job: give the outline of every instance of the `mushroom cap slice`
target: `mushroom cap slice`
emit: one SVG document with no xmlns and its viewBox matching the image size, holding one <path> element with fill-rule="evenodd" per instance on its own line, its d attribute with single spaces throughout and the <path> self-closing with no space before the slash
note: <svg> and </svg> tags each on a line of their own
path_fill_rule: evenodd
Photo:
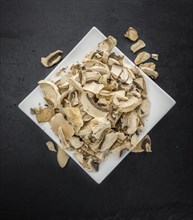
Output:
<svg viewBox="0 0 193 220">
<path fill-rule="evenodd" d="M 83 154 L 79 152 L 76 152 L 74 155 L 77 160 L 78 160 L 82 165 L 84 161 Z"/>
<path fill-rule="evenodd" d="M 91 158 L 90 157 L 87 163 L 90 169 L 93 171 L 97 172 L 99 169 L 99 162 L 94 160 Z"/>
<path fill-rule="evenodd" d="M 86 112 L 93 117 L 100 118 L 105 118 L 107 116 L 108 112 L 106 112 L 103 110 L 101 110 L 97 108 L 93 105 L 89 99 L 88 95 L 84 92 L 82 93 L 81 93 L 80 97 L 80 101 L 82 105 L 85 112 Z"/>
<path fill-rule="evenodd" d="M 148 152 L 152 152 L 151 147 L 151 140 L 149 136 L 150 135 L 146 135 L 132 150 L 132 152 L 136 153 L 140 153 L 145 151 Z"/>
<path fill-rule="evenodd" d="M 64 107 L 64 112 L 67 117 L 68 121 L 71 123 L 74 128 L 74 129 L 76 132 L 77 133 L 83 125 L 83 122 L 81 113 L 79 108 L 75 107 L 66 107 L 65 109 Z"/>
<path fill-rule="evenodd" d="M 58 128 L 61 127 L 62 127 L 63 132 L 66 140 L 69 140 L 74 134 L 74 130 L 72 126 L 73 125 L 71 125 L 66 121 L 61 113 L 57 113 L 50 121 L 50 124 L 52 129 L 54 133 L 58 136 Z"/>
<path fill-rule="evenodd" d="M 135 133 L 134 133 L 131 138 L 131 146 L 136 146 L 138 142 L 138 135 Z"/>
<path fill-rule="evenodd" d="M 139 53 L 135 59 L 134 62 L 137 66 L 138 65 L 146 61 L 150 58 L 150 54 L 144 51 L 144 52 Z"/>
<path fill-rule="evenodd" d="M 141 117 L 143 117 L 147 115 L 149 115 L 150 110 L 150 106 L 151 104 L 149 100 L 147 99 L 143 99 L 142 103 L 140 107 L 141 113 Z"/>
<path fill-rule="evenodd" d="M 110 52 L 113 48 L 115 45 L 116 47 L 117 41 L 114 37 L 110 36 L 108 36 L 105 40 L 99 43 L 98 46 L 99 51 L 105 51 Z"/>
<path fill-rule="evenodd" d="M 50 151 L 57 152 L 57 151 L 53 142 L 52 141 L 48 141 L 47 143 L 46 141 L 46 145 Z"/>
<path fill-rule="evenodd" d="M 159 58 L 159 55 L 157 54 L 151 54 L 152 59 L 156 60 L 156 62 Z"/>
<path fill-rule="evenodd" d="M 155 70 L 156 64 L 152 62 L 149 62 L 145 63 L 141 64 L 140 63 L 139 68 L 144 67 L 148 67 L 154 70 Z"/>
<path fill-rule="evenodd" d="M 55 108 L 59 105 L 60 105 L 61 100 L 61 96 L 58 90 L 58 88 L 53 82 L 46 80 L 41 80 L 37 83 L 41 86 L 40 87 L 44 93 L 45 98 L 49 99 L 53 103 L 53 107 Z"/>
<path fill-rule="evenodd" d="M 112 145 L 116 142 L 117 138 L 117 133 L 113 132 L 109 132 L 111 133 L 107 133 L 105 137 L 104 141 L 100 148 L 100 151 L 105 151 L 110 149 Z"/>
<path fill-rule="evenodd" d="M 159 76 L 158 72 L 152 69 L 153 68 L 145 67 L 141 67 L 141 69 L 145 74 L 154 79 L 155 79 Z"/>
<path fill-rule="evenodd" d="M 91 83 L 86 83 L 83 88 L 83 90 L 89 91 L 90 92 L 94 94 L 98 94 L 100 91 L 100 90 L 104 88 L 104 85 L 103 84 L 99 84 L 95 82 L 89 82 Z"/>
<path fill-rule="evenodd" d="M 124 36 L 132 41 L 136 41 L 138 38 L 139 37 L 137 32 L 136 29 L 135 29 L 131 27 L 129 27 L 127 31 L 124 35 Z"/>
<path fill-rule="evenodd" d="M 48 107 L 43 109 L 42 109 L 36 113 L 36 118 L 39 123 L 44 122 L 49 122 L 50 120 L 54 115 L 55 114 L 53 109 Z"/>
<path fill-rule="evenodd" d="M 80 138 L 75 136 L 74 136 L 70 139 L 69 140 L 70 144 L 73 148 L 77 149 L 82 147 L 84 143 L 83 141 L 80 141 Z"/>
<path fill-rule="evenodd" d="M 62 169 L 63 168 L 66 166 L 69 159 L 69 157 L 67 153 L 59 146 L 58 145 L 57 159 L 58 163 Z"/>
<path fill-rule="evenodd" d="M 58 50 L 54 52 L 49 54 L 47 57 L 41 57 L 41 63 L 46 67 L 50 67 L 57 63 L 61 60 L 61 58 L 60 54 L 64 53 L 62 52 L 64 51 Z"/>
<path fill-rule="evenodd" d="M 124 68 L 120 65 L 117 65 L 113 64 L 111 68 L 111 72 L 114 78 L 117 79 L 121 73 L 123 69 Z"/>
<path fill-rule="evenodd" d="M 127 133 L 131 135 L 132 134 L 133 134 L 137 131 L 139 123 L 139 118 L 136 111 L 133 111 L 128 115 L 127 124 L 128 122 L 127 127 Z"/>
<path fill-rule="evenodd" d="M 137 98 L 134 96 L 130 97 L 127 101 L 122 101 L 119 103 L 118 110 L 121 112 L 128 112 L 132 111 L 138 106 L 141 104 L 142 100 L 141 98 Z"/>
<path fill-rule="evenodd" d="M 86 82 L 90 82 L 91 80 L 91 82 L 96 81 L 98 82 L 101 76 L 102 75 L 98 72 L 94 71 L 87 71 L 85 72 Z"/>
<path fill-rule="evenodd" d="M 70 147 L 65 138 L 62 127 L 59 127 L 58 130 L 58 136 L 61 143 L 60 147 L 64 150 L 69 148 Z"/>
<path fill-rule="evenodd" d="M 89 70 L 101 73 L 101 74 L 105 74 L 109 75 L 110 73 L 108 66 L 103 66 L 95 65 L 91 67 L 87 70 Z"/>
<path fill-rule="evenodd" d="M 114 64 L 116 65 L 120 65 L 119 61 L 117 61 L 117 60 L 113 58 L 109 58 L 108 61 L 108 65 L 111 66 Z"/>
<path fill-rule="evenodd" d="M 131 48 L 130 48 L 133 53 L 135 53 L 146 46 L 147 45 L 143 42 L 145 41 L 140 40 L 139 39 L 136 43 L 131 46 Z"/>
<path fill-rule="evenodd" d="M 144 79 L 140 77 L 141 78 L 136 78 L 134 81 L 134 82 L 137 86 L 138 87 L 141 89 L 145 88 L 144 87 Z"/>
</svg>

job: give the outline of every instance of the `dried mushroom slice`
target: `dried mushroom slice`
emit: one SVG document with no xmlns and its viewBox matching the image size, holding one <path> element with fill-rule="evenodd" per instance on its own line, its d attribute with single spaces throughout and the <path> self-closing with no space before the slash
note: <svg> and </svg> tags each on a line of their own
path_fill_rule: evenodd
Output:
<svg viewBox="0 0 193 220">
<path fill-rule="evenodd" d="M 64 168 L 66 166 L 69 159 L 69 157 L 67 153 L 59 146 L 58 145 L 57 159 L 58 163 L 61 168 Z"/>
<path fill-rule="evenodd" d="M 129 113 L 127 120 L 127 131 L 126 129 L 127 134 L 131 135 L 135 133 L 137 131 L 139 123 L 139 118 L 136 111 L 131 111 L 133 112 Z"/>
<path fill-rule="evenodd" d="M 141 70 L 147 75 L 153 79 L 156 79 L 159 75 L 157 71 L 156 71 L 151 68 L 147 67 L 141 67 Z"/>
<path fill-rule="evenodd" d="M 86 83 L 83 88 L 83 90 L 96 94 L 98 94 L 100 91 L 101 90 L 105 87 L 104 86 L 103 84 L 99 84 L 95 82 L 89 82 L 91 83 Z"/>
<path fill-rule="evenodd" d="M 133 53 L 135 53 L 146 46 L 147 45 L 143 42 L 145 41 L 140 40 L 139 39 L 136 43 L 131 46 L 131 48 L 130 48 Z"/>
<path fill-rule="evenodd" d="M 73 125 L 70 125 L 68 121 L 65 119 L 61 113 L 57 113 L 50 121 L 50 124 L 52 129 L 54 133 L 58 136 L 58 128 L 61 127 L 65 136 L 66 140 L 69 140 L 74 134 L 74 130 L 72 126 Z"/>
<path fill-rule="evenodd" d="M 83 122 L 81 114 L 80 109 L 76 107 L 66 107 L 65 109 L 64 107 L 64 112 L 66 116 L 68 121 L 71 123 L 74 128 L 75 132 L 77 133 L 83 125 Z"/>
<path fill-rule="evenodd" d="M 37 83 L 39 84 L 41 88 L 44 93 L 44 97 L 47 102 L 52 105 L 53 108 L 57 108 L 60 105 L 61 101 L 61 96 L 59 92 L 58 88 L 53 82 L 46 80 L 42 80 Z"/>
<path fill-rule="evenodd" d="M 152 152 L 151 147 L 151 140 L 149 136 L 147 134 L 132 150 L 132 152 L 136 153 L 140 153 L 145 151 L 146 152 Z"/>
<path fill-rule="evenodd" d="M 152 62 L 149 62 L 145 63 L 141 64 L 140 63 L 139 68 L 146 67 L 150 68 L 154 70 L 155 70 L 156 64 Z"/>
<path fill-rule="evenodd" d="M 111 52 L 111 50 L 112 50 L 115 45 L 116 47 L 117 41 L 114 37 L 110 36 L 108 36 L 105 40 L 98 44 L 98 48 L 100 52 L 101 51 Z"/>
<path fill-rule="evenodd" d="M 36 112 L 35 115 L 36 113 L 36 118 L 39 123 L 45 122 L 49 122 L 54 115 L 55 114 L 53 109 L 49 107 L 42 109 Z"/>
<path fill-rule="evenodd" d="M 150 58 L 150 54 L 146 52 L 142 52 L 138 54 L 134 61 L 135 64 L 138 65 L 146 61 Z"/>
<path fill-rule="evenodd" d="M 136 41 L 138 38 L 139 37 L 137 32 L 134 28 L 130 27 L 129 27 L 127 31 L 124 35 L 125 37 L 132 41 Z"/>
<path fill-rule="evenodd" d="M 48 141 L 47 143 L 46 141 L 46 145 L 50 151 L 57 152 L 57 151 L 53 142 L 52 141 Z"/>
<path fill-rule="evenodd" d="M 46 67 L 50 67 L 59 62 L 61 59 L 62 58 L 61 55 L 63 52 L 64 51 L 58 50 L 54 52 L 49 54 L 47 57 L 41 57 L 41 63 Z"/>
<path fill-rule="evenodd" d="M 158 61 L 159 55 L 157 54 L 151 54 L 152 59 L 156 60 L 157 61 Z"/>
<path fill-rule="evenodd" d="M 105 118 L 107 116 L 108 112 L 103 110 L 104 109 L 100 108 L 98 109 L 96 106 L 88 96 L 87 94 L 83 92 L 80 96 L 80 101 L 83 107 L 84 111 L 88 113 L 90 116 L 98 118 Z"/>
</svg>

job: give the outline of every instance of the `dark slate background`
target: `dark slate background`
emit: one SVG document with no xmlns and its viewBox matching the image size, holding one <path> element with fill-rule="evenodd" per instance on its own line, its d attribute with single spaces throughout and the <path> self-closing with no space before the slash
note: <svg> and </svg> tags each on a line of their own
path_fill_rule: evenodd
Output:
<svg viewBox="0 0 193 220">
<path fill-rule="evenodd" d="M 1 219 L 37 220 L 41 219 L 54 220 L 82 220 L 86 219 L 93 220 L 103 219 L 108 220 L 122 219 L 129 220 L 192 220 L 192 100 L 192 73 L 193 69 L 192 48 L 192 9 L 191 0 L 159 0 L 123 0 L 119 1 L 111 0 L 86 0 L 82 1 L 68 0 L 64 1 L 26 0 L 1 0 L 1 70 L 0 74 L 1 84 L 1 149 L 0 153 L 1 171 L 1 192 L 0 196 L 1 202 Z M 161 76 L 155 81 L 178 102 L 175 106 L 153 129 L 150 133 L 153 144 L 153 154 L 130 154 L 108 177 L 102 184 L 98 185 L 71 160 L 66 169 L 59 168 L 56 159 L 56 155 L 48 151 L 44 143 L 50 138 L 45 134 L 20 111 L 17 106 L 36 86 L 38 81 L 46 76 L 53 69 L 47 69 L 40 65 L 40 57 L 58 49 L 64 50 L 64 57 L 93 26 L 97 26 L 106 35 L 112 35 L 118 39 L 118 46 L 130 59 L 134 58 L 129 49 L 131 44 L 123 35 L 129 26 L 135 27 L 139 32 L 141 37 L 147 44 L 146 51 L 159 53 L 160 57 L 157 68 Z"/>
</svg>

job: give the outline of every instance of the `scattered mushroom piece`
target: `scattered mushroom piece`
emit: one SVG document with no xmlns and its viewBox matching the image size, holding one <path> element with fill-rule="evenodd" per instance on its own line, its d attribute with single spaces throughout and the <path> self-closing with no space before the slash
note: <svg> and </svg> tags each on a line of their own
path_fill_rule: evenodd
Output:
<svg viewBox="0 0 193 220">
<path fill-rule="evenodd" d="M 58 130 L 58 136 L 61 143 L 60 147 L 64 150 L 68 149 L 70 147 L 66 140 L 62 127 L 59 127 Z"/>
<path fill-rule="evenodd" d="M 49 54 L 47 57 L 41 57 L 41 63 L 46 67 L 50 67 L 59 62 L 61 59 L 62 58 L 61 55 L 63 52 L 64 51 L 58 50 L 54 52 Z"/>
<path fill-rule="evenodd" d="M 152 62 L 149 62 L 145 63 L 141 64 L 140 63 L 139 68 L 146 67 L 150 68 L 154 70 L 155 70 L 156 64 Z"/>
<path fill-rule="evenodd" d="M 117 138 L 117 133 L 112 132 L 107 134 L 106 133 L 105 139 L 103 143 L 100 148 L 101 151 L 109 150 L 114 143 L 116 142 Z"/>
<path fill-rule="evenodd" d="M 136 146 L 138 142 L 138 135 L 136 133 L 132 135 L 131 140 L 131 146 Z"/>
<path fill-rule="evenodd" d="M 142 99 L 141 98 L 137 98 L 134 96 L 132 97 L 127 101 L 121 101 L 118 107 L 118 110 L 121 112 L 130 112 L 132 111 L 138 106 L 142 103 Z"/>
<path fill-rule="evenodd" d="M 135 64 L 138 65 L 146 61 L 150 58 L 150 54 L 146 52 L 140 52 L 137 56 L 134 61 Z"/>
<path fill-rule="evenodd" d="M 141 106 L 140 107 L 141 113 L 141 117 L 143 117 L 147 115 L 149 115 L 150 109 L 150 101 L 148 99 L 144 99 L 142 102 Z"/>
<path fill-rule="evenodd" d="M 51 118 L 50 123 L 52 129 L 54 133 L 58 136 L 58 128 L 61 127 L 62 127 L 63 132 L 67 141 L 68 140 L 74 135 L 74 130 L 72 126 L 72 125 L 69 124 L 68 121 L 66 121 L 61 113 L 57 113 L 54 117 Z"/>
<path fill-rule="evenodd" d="M 151 140 L 149 136 L 150 135 L 146 135 L 132 150 L 132 152 L 136 153 L 140 153 L 145 151 L 146 152 L 152 152 L 151 147 Z"/>
<path fill-rule="evenodd" d="M 47 143 L 46 141 L 46 145 L 50 151 L 57 152 L 57 151 L 53 142 L 52 141 L 48 141 Z"/>
<path fill-rule="evenodd" d="M 86 81 L 87 82 L 91 82 L 95 81 L 98 82 L 101 76 L 102 75 L 98 72 L 94 71 L 88 71 L 85 73 Z"/>
<path fill-rule="evenodd" d="M 82 105 L 85 112 L 86 112 L 93 117 L 96 117 L 103 118 L 107 116 L 108 112 L 106 112 L 97 108 L 93 105 L 89 99 L 88 95 L 87 94 L 83 92 L 80 96 L 80 101 Z"/>
<path fill-rule="evenodd" d="M 137 131 L 139 123 L 139 118 L 136 111 L 133 111 L 128 115 L 127 124 L 128 122 L 127 127 L 127 133 L 131 135 L 135 133 Z"/>
<path fill-rule="evenodd" d="M 58 145 L 57 159 L 58 163 L 62 169 L 63 168 L 66 166 L 69 159 L 69 157 L 67 153 L 59 146 Z"/>
<path fill-rule="evenodd" d="M 84 162 L 83 154 L 79 152 L 76 152 L 74 155 L 76 159 L 81 163 L 79 164 L 83 164 Z"/>
<path fill-rule="evenodd" d="M 157 61 L 158 61 L 159 55 L 157 54 L 151 54 L 152 59 L 156 60 Z"/>
<path fill-rule="evenodd" d="M 65 109 L 64 107 L 64 112 L 67 117 L 67 119 L 74 127 L 75 132 L 77 133 L 83 125 L 83 122 L 82 117 L 80 111 L 80 109 L 76 107 L 66 107 Z"/>
<path fill-rule="evenodd" d="M 141 67 L 141 69 L 145 74 L 154 79 L 155 79 L 159 76 L 158 72 L 152 69 L 153 68 L 145 67 Z"/>
<path fill-rule="evenodd" d="M 54 108 L 58 107 L 58 105 L 60 105 L 61 96 L 59 92 L 58 88 L 53 82 L 46 80 L 42 80 L 37 83 L 39 84 L 41 88 L 44 93 L 44 97 L 45 99 L 50 101 L 52 104 Z"/>
<path fill-rule="evenodd" d="M 130 49 L 131 49 L 132 52 L 135 53 L 146 46 L 147 45 L 143 42 L 145 41 L 139 40 L 137 42 L 132 45 Z"/>
<path fill-rule="evenodd" d="M 105 40 L 100 43 L 99 43 L 98 47 L 99 51 L 104 51 L 111 52 L 111 50 L 112 50 L 115 45 L 116 47 L 117 41 L 114 37 L 110 36 L 108 36 Z"/>
<path fill-rule="evenodd" d="M 134 28 L 130 27 L 129 27 L 127 31 L 124 35 L 125 37 L 132 41 L 136 41 L 138 38 L 139 37 L 137 32 Z"/>
<path fill-rule="evenodd" d="M 89 82 L 91 83 L 86 83 L 83 88 L 83 90 L 85 90 L 91 92 L 95 94 L 97 94 L 101 91 L 100 90 L 104 88 L 104 85 L 103 84 L 99 84 L 95 82 Z"/>
<path fill-rule="evenodd" d="M 54 115 L 55 114 L 53 109 L 49 107 L 42 109 L 36 112 L 35 115 L 36 113 L 36 118 L 39 123 L 45 122 L 49 122 Z"/>
<path fill-rule="evenodd" d="M 76 149 L 81 148 L 83 146 L 84 142 L 82 141 L 80 141 L 79 137 L 74 136 L 70 139 L 69 140 L 69 141 L 72 147 Z"/>
<path fill-rule="evenodd" d="M 114 65 L 116 64 L 112 65 L 111 70 L 111 72 L 114 78 L 117 79 L 121 73 L 123 69 L 124 68 L 120 65 Z"/>
</svg>

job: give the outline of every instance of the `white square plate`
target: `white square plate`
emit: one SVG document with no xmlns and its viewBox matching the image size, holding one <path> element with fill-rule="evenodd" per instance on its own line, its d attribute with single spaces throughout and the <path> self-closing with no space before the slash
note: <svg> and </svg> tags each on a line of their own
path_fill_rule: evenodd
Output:
<svg viewBox="0 0 193 220">
<path fill-rule="evenodd" d="M 175 102 L 172 98 L 148 77 L 140 70 L 145 79 L 147 86 L 147 90 L 149 99 L 151 103 L 150 115 L 146 118 L 144 131 L 140 134 L 139 139 L 140 140 L 146 135 L 165 114 L 174 106 Z M 106 37 L 94 26 L 84 37 L 72 50 L 56 67 L 46 78 L 54 80 L 57 78 L 55 73 L 63 67 L 70 66 L 78 61 L 81 62 L 85 55 L 92 50 L 96 50 L 99 42 L 103 41 Z M 59 140 L 52 131 L 50 127 L 49 123 L 38 123 L 34 115 L 30 114 L 30 108 L 37 107 L 38 103 L 45 104 L 45 101 L 43 97 L 43 94 L 39 86 L 38 86 L 19 104 L 19 108 L 45 132 L 54 141 L 59 144 Z M 93 172 L 86 170 L 83 168 L 85 172 L 99 184 L 108 176 L 111 172 L 126 156 L 130 152 L 127 152 L 120 158 L 114 155 L 112 155 L 105 161 L 101 164 L 98 172 Z M 129 64 L 132 66 L 134 65 L 132 61 L 126 57 L 117 47 L 115 47 L 113 51 L 118 54 L 125 56 L 125 60 Z M 67 151 L 67 152 L 75 162 L 79 165 L 79 164 L 73 155 L 73 151 Z"/>
</svg>

